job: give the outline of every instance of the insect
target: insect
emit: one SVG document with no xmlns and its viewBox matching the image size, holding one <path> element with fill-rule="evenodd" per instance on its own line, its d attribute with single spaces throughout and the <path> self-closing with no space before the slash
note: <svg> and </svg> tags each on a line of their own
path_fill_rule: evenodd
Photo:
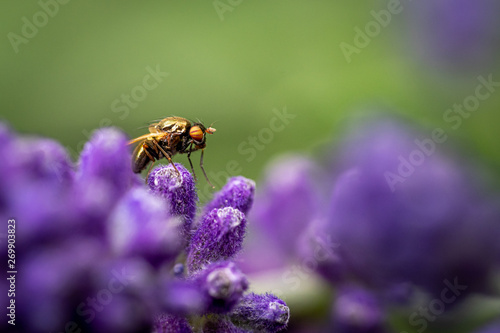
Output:
<svg viewBox="0 0 500 333">
<path fill-rule="evenodd" d="M 180 174 L 172 160 L 172 156 L 178 153 L 186 153 L 194 176 L 196 178 L 192 162 L 190 158 L 191 153 L 201 149 L 200 167 L 208 183 L 214 187 L 209 180 L 203 167 L 203 162 L 204 150 L 206 146 L 206 133 L 212 134 L 217 130 L 211 127 L 206 128 L 202 123 L 192 123 L 187 119 L 180 117 L 167 117 L 156 123 L 151 124 L 148 128 L 150 133 L 138 137 L 128 142 L 128 144 L 133 144 L 139 142 L 133 153 L 132 166 L 133 173 L 140 173 L 151 162 L 148 171 L 148 176 L 154 162 L 162 158 L 166 158 L 173 166 L 179 175 Z"/>
</svg>

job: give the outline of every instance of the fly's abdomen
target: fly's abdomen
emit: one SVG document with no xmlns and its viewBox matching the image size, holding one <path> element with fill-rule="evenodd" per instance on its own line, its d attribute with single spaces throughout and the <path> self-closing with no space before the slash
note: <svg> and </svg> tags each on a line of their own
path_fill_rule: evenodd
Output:
<svg viewBox="0 0 500 333">
<path fill-rule="evenodd" d="M 144 148 L 143 145 L 138 145 L 134 151 L 133 155 L 132 164 L 132 169 L 134 173 L 139 173 L 146 168 L 146 167 L 151 160 L 146 153 Z"/>
</svg>

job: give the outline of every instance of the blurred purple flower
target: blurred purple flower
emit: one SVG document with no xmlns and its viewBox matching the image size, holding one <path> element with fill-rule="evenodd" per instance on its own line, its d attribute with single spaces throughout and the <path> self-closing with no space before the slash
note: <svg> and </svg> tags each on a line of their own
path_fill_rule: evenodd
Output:
<svg viewBox="0 0 500 333">
<path fill-rule="evenodd" d="M 3 187 L 0 199 L 0 215 L 4 220 L 16 218 L 16 253 L 20 260 L 16 286 L 16 309 L 19 318 L 11 331 L 22 332 L 72 331 L 115 332 L 192 332 L 190 321 L 197 316 L 210 315 L 215 325 L 234 328 L 236 332 L 243 332 L 218 313 L 227 315 L 239 302 L 248 286 L 248 281 L 235 264 L 229 260 L 241 249 L 246 225 L 245 214 L 238 209 L 249 210 L 253 197 L 253 182 L 242 177 L 234 178 L 213 201 L 218 207 L 201 216 L 199 226 L 193 226 L 197 199 L 194 181 L 190 173 L 178 163 L 180 178 L 171 165 L 159 167 L 152 171 L 147 188 L 130 169 L 130 154 L 125 135 L 116 129 L 108 128 L 96 131 L 84 148 L 76 172 L 63 148 L 52 140 L 19 138 L 0 123 L 0 136 L 6 140 L 1 148 L 0 183 Z M 185 272 L 183 260 L 190 257 L 189 272 Z M 7 324 L 3 321 L 0 325 L 2 331 Z M 9 158 L 15 151 L 16 159 Z"/>
<path fill-rule="evenodd" d="M 177 218 L 169 215 L 167 206 L 164 200 L 150 193 L 145 188 L 134 188 L 129 191 L 121 200 L 117 205 L 108 223 L 109 237 L 113 251 L 120 256 L 139 256 L 156 266 L 175 259 L 181 252 L 181 231 L 178 225 L 182 225 Z"/>
<path fill-rule="evenodd" d="M 414 53 L 431 65 L 456 72 L 480 71 L 491 68 L 498 57 L 500 48 L 500 22 L 498 18 L 500 6 L 497 0 L 422 0 L 408 3 L 405 12 L 408 18 L 408 29 L 414 43 Z"/>
<path fill-rule="evenodd" d="M 410 281 L 433 293 L 439 293 L 444 287 L 443 283 L 457 279 L 468 287 L 467 291 L 484 291 L 497 253 L 499 215 L 497 206 L 487 198 L 481 196 L 464 167 L 438 153 L 436 143 L 399 123 L 390 121 L 371 123 L 356 132 L 362 134 L 345 144 L 340 159 L 347 170 L 339 178 L 335 186 L 325 231 L 339 244 L 338 252 L 347 270 L 371 286 L 386 287 L 402 282 Z"/>
<path fill-rule="evenodd" d="M 309 159 L 299 156 L 287 156 L 278 159 L 268 167 L 262 189 L 257 192 L 253 209 L 249 215 L 250 223 L 249 242 L 241 259 L 245 271 L 257 271 L 284 266 L 295 258 L 298 250 L 297 245 L 310 225 L 321 216 L 323 200 L 320 195 L 313 176 L 318 176 L 319 170 Z"/>
</svg>

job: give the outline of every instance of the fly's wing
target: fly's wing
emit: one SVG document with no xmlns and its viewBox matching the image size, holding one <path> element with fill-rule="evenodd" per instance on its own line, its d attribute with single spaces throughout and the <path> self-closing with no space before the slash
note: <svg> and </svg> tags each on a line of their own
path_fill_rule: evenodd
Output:
<svg viewBox="0 0 500 333">
<path fill-rule="evenodd" d="M 150 133 L 146 134 L 131 140 L 128 143 L 129 145 L 146 139 L 151 138 L 153 138 L 162 139 L 160 138 L 164 136 L 164 134 L 153 133 Z"/>
<path fill-rule="evenodd" d="M 191 126 L 190 121 L 184 118 L 180 117 L 167 117 L 159 122 L 150 126 L 149 129 L 151 133 L 160 133 L 160 132 L 173 134 L 174 135 L 180 135 L 184 134 L 188 132 Z"/>
</svg>

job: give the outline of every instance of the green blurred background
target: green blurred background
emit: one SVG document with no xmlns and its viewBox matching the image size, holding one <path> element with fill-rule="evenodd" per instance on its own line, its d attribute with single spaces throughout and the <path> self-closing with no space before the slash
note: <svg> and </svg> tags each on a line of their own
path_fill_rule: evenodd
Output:
<svg viewBox="0 0 500 333">
<path fill-rule="evenodd" d="M 453 138 L 444 145 L 453 145 L 484 165 L 500 179 L 499 128 L 500 93 L 493 94 L 454 131 L 443 119 L 443 112 L 475 92 L 478 76 L 500 78 L 498 62 L 467 68 L 447 66 L 449 58 L 428 61 L 426 44 L 414 39 L 415 30 L 429 22 L 418 22 L 408 10 L 392 17 L 392 21 L 347 61 L 340 47 L 341 43 L 354 44 L 356 26 L 362 29 L 374 19 L 370 11 L 387 9 L 386 1 L 225 1 L 73 1 L 48 9 L 54 13 L 44 21 L 41 4 L 35 1 L 4 1 L 0 6 L 0 32 L 3 36 L 0 49 L 0 101 L 1 117 L 19 132 L 53 138 L 65 145 L 75 161 L 92 131 L 99 127 L 112 125 L 122 129 L 131 138 L 147 133 L 144 126 L 153 120 L 175 115 L 214 124 L 217 132 L 208 138 L 204 165 L 210 176 L 219 188 L 225 177 L 239 174 L 259 180 L 265 166 L 275 155 L 291 151 L 309 154 L 321 160 L 330 150 L 329 146 L 341 138 L 344 128 L 353 120 L 382 111 L 389 111 L 408 118 L 427 129 L 429 136 L 433 128 L 442 127 Z M 168 74 L 159 84 L 129 107 L 121 100 L 122 96 L 140 91 L 144 79 L 149 73 L 148 67 Z M 278 110 L 295 116 L 278 131 L 270 131 Z M 37 19 L 41 21 L 35 33 L 25 26 Z M 176 156 L 174 160 L 187 164 L 186 156 Z M 252 137 L 256 138 L 259 148 L 252 148 Z M 23 29 L 33 36 L 23 40 Z"/>
<path fill-rule="evenodd" d="M 217 173 L 227 169 L 228 161 L 235 160 L 240 174 L 259 180 L 264 165 L 275 154 L 286 151 L 311 152 L 315 155 L 324 154 L 325 143 L 338 138 L 346 119 L 377 110 L 388 110 L 404 115 L 430 128 L 443 126 L 443 112 L 475 90 L 477 76 L 492 73 L 493 68 L 464 74 L 436 70 L 413 55 L 404 10 L 363 49 L 348 63 L 339 45 L 343 42 L 353 44 L 355 26 L 362 27 L 373 18 L 369 12 L 386 8 L 386 2 L 318 1 L 234 1 L 220 1 L 218 9 L 212 1 L 183 2 L 179 1 L 73 1 L 58 5 L 57 13 L 44 22 L 43 16 L 36 17 L 43 8 L 35 1 L 3 1 L 0 17 L 2 38 L 1 54 L 0 105 L 3 117 L 16 131 L 55 138 L 67 147 L 74 159 L 91 132 L 104 124 L 122 128 L 131 138 L 145 133 L 143 126 L 154 120 L 173 115 L 202 120 L 207 126 L 215 121 L 216 134 L 208 138 L 205 165 L 208 172 Z M 498 170 L 500 166 L 498 119 L 499 94 L 494 94 L 457 130 L 449 133 L 491 167 Z M 112 103 L 142 84 L 148 68 L 157 68 L 170 74 L 128 112 L 112 108 Z M 273 133 L 272 140 L 263 134 L 267 141 L 251 160 L 251 153 L 242 153 L 241 149 L 251 147 L 249 136 L 257 137 L 262 129 L 269 128 L 274 109 L 285 109 L 294 116 L 282 131 Z M 32 23 L 34 14 L 40 26 L 36 35 L 13 46 L 9 32 L 22 37 L 23 17 Z M 176 161 L 188 163 L 182 155 Z"/>
</svg>

